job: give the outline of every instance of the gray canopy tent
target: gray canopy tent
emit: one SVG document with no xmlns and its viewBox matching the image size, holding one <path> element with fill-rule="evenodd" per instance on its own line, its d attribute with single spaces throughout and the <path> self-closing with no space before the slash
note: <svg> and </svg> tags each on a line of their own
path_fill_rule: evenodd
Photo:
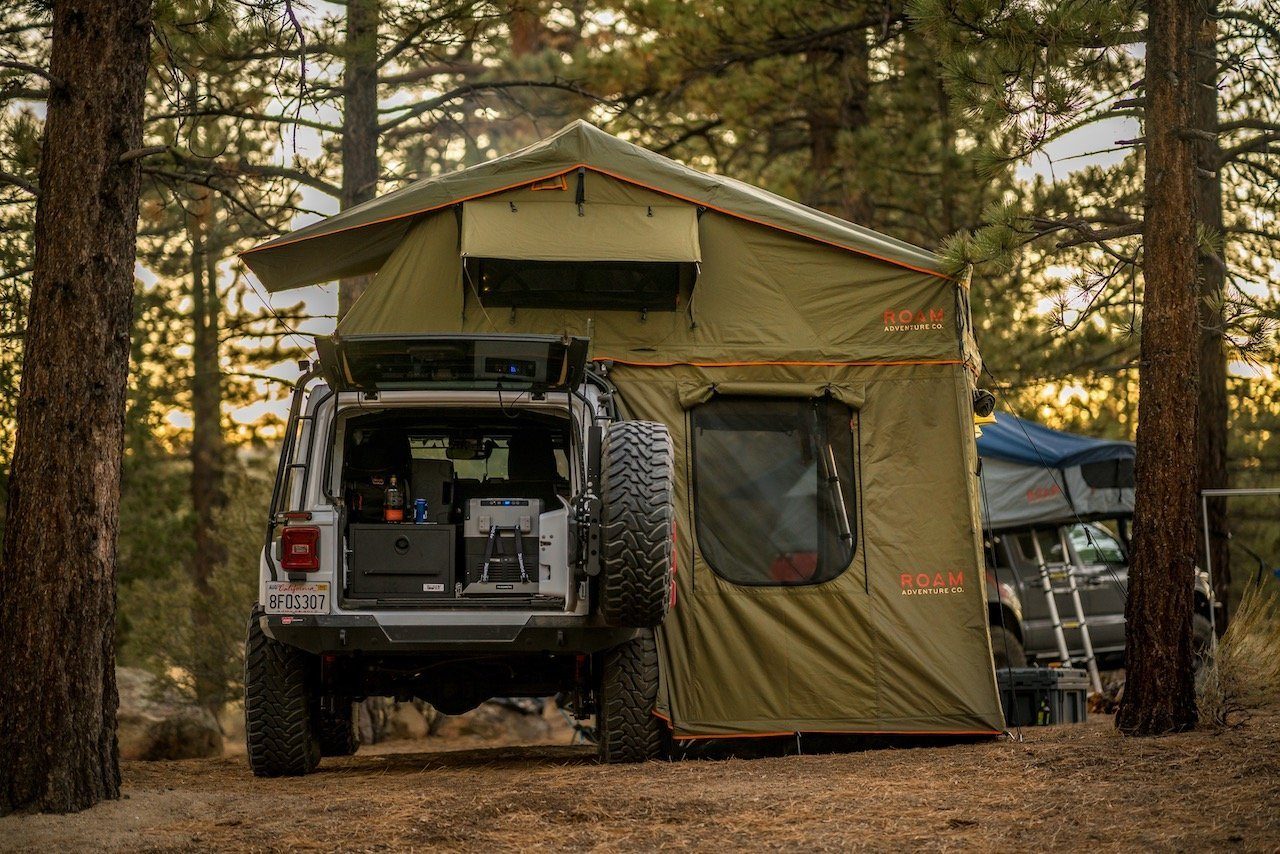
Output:
<svg viewBox="0 0 1280 854">
<path fill-rule="evenodd" d="M 986 514 L 985 525 L 998 529 L 1131 515 L 1134 507 L 1134 469 L 1135 447 L 1132 442 L 1100 439 L 1060 431 L 1001 412 L 994 424 L 983 425 L 976 445 L 982 461 Z"/>
</svg>

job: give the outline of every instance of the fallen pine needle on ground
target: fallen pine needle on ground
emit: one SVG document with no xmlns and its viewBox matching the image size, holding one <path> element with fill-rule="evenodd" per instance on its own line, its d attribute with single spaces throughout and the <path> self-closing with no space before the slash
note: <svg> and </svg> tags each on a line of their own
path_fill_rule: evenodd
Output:
<svg viewBox="0 0 1280 854">
<path fill-rule="evenodd" d="M 1237 727 L 1149 739 L 1127 739 L 1116 734 L 1110 716 L 1094 716 L 1085 725 L 1024 729 L 1025 742 L 1002 741 L 750 759 L 703 759 L 606 767 L 595 765 L 591 748 L 543 745 L 439 751 L 430 741 L 406 741 L 369 755 L 324 760 L 318 772 L 305 778 L 262 780 L 251 777 L 242 757 L 166 762 L 130 762 L 123 767 L 125 799 L 68 816 L 24 815 L 0 819 L 0 850 L 260 851 L 286 849 L 330 851 L 465 850 L 532 848 L 627 850 L 667 847 L 738 849 L 947 849 L 1114 848 L 1275 850 L 1280 844 L 1280 709 L 1258 710 Z"/>
</svg>

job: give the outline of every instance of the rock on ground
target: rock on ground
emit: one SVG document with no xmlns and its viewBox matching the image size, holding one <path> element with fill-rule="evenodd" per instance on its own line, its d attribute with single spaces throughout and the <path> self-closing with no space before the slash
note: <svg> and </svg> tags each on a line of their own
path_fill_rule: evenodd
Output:
<svg viewBox="0 0 1280 854">
<path fill-rule="evenodd" d="M 148 672 L 137 668 L 121 667 L 116 672 L 120 701 L 117 717 L 120 755 L 125 760 L 159 760 L 215 757 L 222 754 L 223 739 L 216 720 L 210 712 L 193 704 Z"/>
</svg>

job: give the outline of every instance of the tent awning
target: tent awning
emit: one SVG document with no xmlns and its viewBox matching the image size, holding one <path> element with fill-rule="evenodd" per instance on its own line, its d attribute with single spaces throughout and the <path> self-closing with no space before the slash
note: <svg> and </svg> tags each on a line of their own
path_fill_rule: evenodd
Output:
<svg viewBox="0 0 1280 854">
<path fill-rule="evenodd" d="M 475 200 L 463 204 L 461 248 L 464 257 L 544 261 L 623 261 L 696 262 L 701 260 L 696 207 L 689 205 L 637 205 L 588 203 L 578 206 L 555 202 L 512 202 Z"/>
</svg>

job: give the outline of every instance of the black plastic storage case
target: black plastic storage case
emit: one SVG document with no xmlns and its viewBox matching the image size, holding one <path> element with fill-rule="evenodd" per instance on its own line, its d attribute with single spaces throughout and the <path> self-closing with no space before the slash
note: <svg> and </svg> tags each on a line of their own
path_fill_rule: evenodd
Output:
<svg viewBox="0 0 1280 854">
<path fill-rule="evenodd" d="M 395 599 L 430 599 L 454 596 L 456 526 L 444 524 L 388 524 L 352 523 L 348 530 L 349 558 L 349 595 L 354 598 Z"/>
<path fill-rule="evenodd" d="M 1079 669 L 1026 667 L 996 669 L 1006 726 L 1032 726 L 1085 722 L 1087 711 L 1088 678 L 1085 671 Z"/>
</svg>

